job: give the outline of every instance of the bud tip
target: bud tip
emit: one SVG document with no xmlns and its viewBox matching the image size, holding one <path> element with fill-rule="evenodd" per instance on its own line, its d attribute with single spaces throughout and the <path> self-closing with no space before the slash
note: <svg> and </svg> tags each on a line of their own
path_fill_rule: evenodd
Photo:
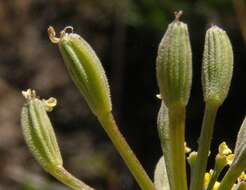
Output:
<svg viewBox="0 0 246 190">
<path fill-rule="evenodd" d="M 60 36 L 58 37 L 56 37 L 56 33 L 54 28 L 51 26 L 49 26 L 48 29 L 48 35 L 51 42 L 56 44 L 60 42 L 60 41 L 65 35 L 69 33 L 73 33 L 73 29 L 74 30 L 72 26 L 67 26 L 60 32 Z"/>
<path fill-rule="evenodd" d="M 183 12 L 182 10 L 178 11 L 175 11 L 174 13 L 175 17 L 175 21 L 179 21 L 181 16 L 182 16 Z"/>
<path fill-rule="evenodd" d="M 36 92 L 35 90 L 27 89 L 26 91 L 22 91 L 22 94 L 26 100 L 31 100 L 36 98 L 37 97 Z"/>
</svg>

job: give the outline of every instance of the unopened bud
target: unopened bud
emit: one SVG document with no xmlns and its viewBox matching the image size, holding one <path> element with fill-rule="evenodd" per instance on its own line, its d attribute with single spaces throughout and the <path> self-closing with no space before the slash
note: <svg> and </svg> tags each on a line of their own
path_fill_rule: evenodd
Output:
<svg viewBox="0 0 246 190">
<path fill-rule="evenodd" d="M 180 15 L 178 12 L 178 17 L 169 25 L 167 30 L 159 45 L 156 62 L 156 67 L 157 79 L 161 95 L 168 108 L 173 107 L 186 106 L 189 99 L 191 87 L 192 71 L 192 57 L 188 29 L 186 24 L 178 20 Z"/>
<path fill-rule="evenodd" d="M 38 99 L 34 90 L 27 89 L 29 90 L 22 92 L 24 96 L 27 100 L 27 103 L 23 106 L 21 114 L 21 123 L 25 140 L 31 152 L 35 158 L 44 169 L 49 172 L 53 169 L 63 164 L 62 158 L 53 128 L 49 118 L 47 114 L 47 108 L 49 112 L 55 105 L 57 101 L 53 98 L 47 101 Z"/>
<path fill-rule="evenodd" d="M 109 87 L 105 72 L 100 61 L 95 52 L 92 48 L 82 37 L 77 34 L 73 33 L 73 27 L 66 27 L 60 34 L 60 38 L 55 37 L 55 31 L 53 27 L 49 27 L 48 30 L 49 37 L 52 42 L 58 44 L 61 53 L 70 76 L 77 87 L 85 99 L 92 111 L 96 116 L 107 113 L 111 112 L 112 108 Z M 68 30 L 71 30 L 71 33 L 68 33 Z"/>
<path fill-rule="evenodd" d="M 189 155 L 187 159 L 188 162 L 191 168 L 193 168 L 197 159 L 197 152 L 196 151 L 192 151 Z"/>
<path fill-rule="evenodd" d="M 205 44 L 203 56 L 202 73 L 202 82 L 204 98 L 205 102 L 215 103 L 213 104 L 221 105 L 224 101 L 227 96 L 229 89 L 232 77 L 233 67 L 233 53 L 231 44 L 229 39 L 225 31 L 216 26 L 213 26 L 207 31 L 205 39 Z"/>
</svg>

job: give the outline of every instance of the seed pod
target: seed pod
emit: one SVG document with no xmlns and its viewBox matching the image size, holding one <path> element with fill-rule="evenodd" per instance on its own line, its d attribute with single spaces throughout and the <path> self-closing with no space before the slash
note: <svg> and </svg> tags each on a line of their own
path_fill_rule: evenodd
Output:
<svg viewBox="0 0 246 190">
<path fill-rule="evenodd" d="M 225 31 L 216 26 L 212 26 L 206 33 L 205 42 L 205 46 L 203 55 L 202 76 L 202 82 L 204 98 L 205 101 L 214 103 L 218 105 L 222 104 L 227 96 L 229 89 L 231 81 L 233 69 L 233 56 L 232 47 L 229 39 Z"/>
<path fill-rule="evenodd" d="M 54 43 L 57 43 L 58 45 L 68 71 L 73 81 L 87 102 L 93 113 L 98 116 L 98 115 L 107 113 L 112 110 L 111 102 L 110 93 L 108 82 L 103 68 L 101 63 L 96 54 L 89 44 L 80 36 L 74 33 L 67 33 L 67 30 L 72 29 L 71 27 L 66 27 L 61 33 L 60 38 L 55 37 L 55 32 L 53 28 L 49 26 L 48 31 L 50 40 Z"/>
<path fill-rule="evenodd" d="M 180 16 L 181 12 L 176 15 L 176 20 L 169 24 L 168 28 L 166 32 L 159 45 L 157 56 L 156 65 L 157 80 L 159 87 L 161 95 L 168 108 L 171 106 L 185 106 L 188 102 L 190 94 L 191 87 L 192 71 L 192 57 L 187 25 L 184 23 L 178 20 Z"/>
<path fill-rule="evenodd" d="M 21 123 L 24 137 L 27 144 L 31 152 L 35 158 L 44 169 L 49 172 L 54 168 L 63 164 L 62 158 L 53 128 L 51 123 L 47 114 L 47 110 L 50 111 L 54 107 L 56 103 L 56 99 L 41 100 L 36 97 L 36 92 L 30 89 L 23 93 L 24 97 L 27 99 L 27 103 L 23 106 L 21 114 Z"/>
</svg>

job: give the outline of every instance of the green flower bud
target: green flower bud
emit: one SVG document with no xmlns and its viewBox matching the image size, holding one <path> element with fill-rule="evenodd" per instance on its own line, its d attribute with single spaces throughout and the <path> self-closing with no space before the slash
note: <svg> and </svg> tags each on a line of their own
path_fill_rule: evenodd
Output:
<svg viewBox="0 0 246 190">
<path fill-rule="evenodd" d="M 21 123 L 24 137 L 27 144 L 31 152 L 35 158 L 44 169 L 49 172 L 63 164 L 63 162 L 59 148 L 53 128 L 46 111 L 51 111 L 56 104 L 56 99 L 52 98 L 46 100 L 42 100 L 38 99 L 34 90 L 29 90 L 22 92 L 24 96 L 27 100 L 27 103 L 23 106 L 21 114 Z"/>
<path fill-rule="evenodd" d="M 87 102 L 93 113 L 98 116 L 98 115 L 107 113 L 111 112 L 112 108 L 111 102 L 110 93 L 108 82 L 103 68 L 101 63 L 96 54 L 89 44 L 80 36 L 74 33 L 66 33 L 69 29 L 73 30 L 72 27 L 66 27 L 62 32 L 61 30 L 60 38 L 55 37 L 55 32 L 53 28 L 49 26 L 48 31 L 50 40 L 54 43 L 57 43 L 71 78 Z"/>
<path fill-rule="evenodd" d="M 156 68 L 157 80 L 161 95 L 168 108 L 172 107 L 181 106 L 185 106 L 189 99 L 191 87 L 192 73 L 192 56 L 189 37 L 187 25 L 184 23 L 178 20 L 180 16 L 181 12 L 176 15 L 176 20 L 169 24 L 168 28 L 166 32 L 159 45 L 157 56 L 156 64 Z"/>
<path fill-rule="evenodd" d="M 212 26 L 206 33 L 204 51 L 203 55 L 202 76 L 202 82 L 204 98 L 205 102 L 211 102 L 221 106 L 227 96 L 229 89 L 231 81 L 233 69 L 233 56 L 232 47 L 229 39 L 225 31 L 216 26 Z"/>
<path fill-rule="evenodd" d="M 197 152 L 196 151 L 192 151 L 189 155 L 187 159 L 188 162 L 191 168 L 193 168 L 197 159 Z"/>
<path fill-rule="evenodd" d="M 232 163 L 232 167 L 240 168 L 242 171 L 246 169 L 246 116 L 242 124 L 238 134 L 235 148 L 234 153 L 234 159 Z"/>
</svg>

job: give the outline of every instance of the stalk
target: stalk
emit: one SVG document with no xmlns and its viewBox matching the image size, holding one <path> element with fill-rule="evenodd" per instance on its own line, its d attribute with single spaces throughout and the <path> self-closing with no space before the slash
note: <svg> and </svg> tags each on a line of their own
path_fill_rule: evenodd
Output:
<svg viewBox="0 0 246 190">
<path fill-rule="evenodd" d="M 215 168 L 210 180 L 208 186 L 206 190 L 213 190 L 213 188 L 221 172 L 223 168 Z"/>
<path fill-rule="evenodd" d="M 54 170 L 48 172 L 55 177 L 55 178 L 63 183 L 67 186 L 74 190 L 94 190 L 93 188 L 87 185 L 83 182 L 78 179 L 71 174 L 64 168 L 61 166 L 59 167 L 58 167 Z"/>
<path fill-rule="evenodd" d="M 198 151 L 197 160 L 195 164 L 194 171 L 191 180 L 191 184 L 190 189 L 193 190 L 202 190 L 203 184 L 204 175 L 206 170 L 208 157 L 210 147 L 212 138 L 214 125 L 217 113 L 219 106 L 216 104 L 206 102 L 205 112 L 202 125 L 202 129 L 200 134 Z"/>
<path fill-rule="evenodd" d="M 240 175 L 242 171 L 243 170 L 236 169 L 236 170 L 233 168 L 231 166 L 222 180 L 220 185 L 218 189 L 219 190 L 226 190 L 231 189 L 234 184 L 235 183 L 237 179 Z"/>
<path fill-rule="evenodd" d="M 144 169 L 129 146 L 124 138 L 120 132 L 113 116 L 112 113 L 107 113 L 109 114 L 101 115 L 97 118 L 101 124 L 109 137 L 117 150 L 125 162 L 129 169 L 132 174 L 135 178 L 142 190 L 155 190 L 154 185 L 146 173 Z"/>
<path fill-rule="evenodd" d="M 181 108 L 183 109 L 170 109 L 169 114 L 169 119 L 171 143 L 170 145 L 171 153 L 170 151 L 171 157 L 171 167 L 174 174 L 174 179 L 171 179 L 173 183 L 173 190 L 186 190 L 187 188 L 186 168 L 185 155 L 185 149 L 184 145 L 185 139 L 185 108 Z"/>
</svg>

